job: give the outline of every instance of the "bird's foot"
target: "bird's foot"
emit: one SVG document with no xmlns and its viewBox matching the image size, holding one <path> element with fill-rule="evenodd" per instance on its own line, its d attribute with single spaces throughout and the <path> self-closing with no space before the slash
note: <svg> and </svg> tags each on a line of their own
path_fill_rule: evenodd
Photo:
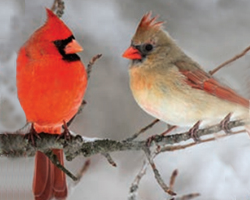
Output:
<svg viewBox="0 0 250 200">
<path fill-rule="evenodd" d="M 156 137 L 156 135 L 153 135 L 151 136 L 148 138 L 147 138 L 146 142 L 146 146 L 149 147 L 151 146 L 152 140 L 153 142 Z"/>
<path fill-rule="evenodd" d="M 175 126 L 170 126 L 169 124 L 169 128 L 167 130 L 160 134 L 160 136 L 164 136 L 171 132 L 172 131 L 178 127 L 174 125 Z M 152 142 L 156 137 L 158 135 L 154 135 L 152 136 L 151 136 L 148 138 L 146 143 L 148 147 L 150 146 Z"/>
<path fill-rule="evenodd" d="M 229 126 L 230 119 L 232 115 L 232 113 L 230 113 L 220 122 L 220 126 L 222 129 L 227 134 L 231 134 L 232 132 Z"/>
<path fill-rule="evenodd" d="M 67 141 L 71 140 L 72 138 L 72 136 L 65 121 L 64 122 L 64 126 L 63 124 L 64 131 L 59 135 L 57 139 L 63 138 L 64 139 Z"/>
<path fill-rule="evenodd" d="M 39 139 L 42 139 L 40 137 L 34 128 L 34 124 L 32 123 L 31 127 L 30 132 L 24 135 L 24 138 L 27 139 L 28 139 L 28 140 L 32 145 L 36 147 L 35 137 Z"/>
<path fill-rule="evenodd" d="M 196 142 L 199 142 L 200 140 L 199 136 L 197 135 L 197 131 L 198 132 L 201 121 L 198 121 L 188 132 L 193 140 Z"/>
</svg>

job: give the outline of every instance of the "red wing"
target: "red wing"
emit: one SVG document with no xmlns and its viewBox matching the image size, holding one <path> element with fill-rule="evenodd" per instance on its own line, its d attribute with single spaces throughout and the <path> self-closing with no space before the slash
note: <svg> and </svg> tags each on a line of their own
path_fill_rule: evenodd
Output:
<svg viewBox="0 0 250 200">
<path fill-rule="evenodd" d="M 249 100 L 246 99 L 237 94 L 237 93 L 228 87 L 224 86 L 223 86 L 210 75 L 198 67 L 196 65 L 195 68 L 190 69 L 190 67 L 186 65 L 188 63 L 181 62 L 177 62 L 176 65 L 179 69 L 182 74 L 187 78 L 186 83 L 187 81 L 187 84 L 194 88 L 203 90 L 210 94 L 218 97 L 224 100 L 239 104 L 245 107 L 249 107 Z"/>
</svg>

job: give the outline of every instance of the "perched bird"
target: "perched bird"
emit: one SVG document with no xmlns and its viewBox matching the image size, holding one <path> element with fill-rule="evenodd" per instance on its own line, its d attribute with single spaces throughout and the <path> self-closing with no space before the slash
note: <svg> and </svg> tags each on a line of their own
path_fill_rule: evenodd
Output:
<svg viewBox="0 0 250 200">
<path fill-rule="evenodd" d="M 223 85 L 210 75 L 203 70 L 200 65 L 185 54 L 177 45 L 167 32 L 163 30 L 163 22 L 156 22 L 157 16 L 152 18 L 150 12 L 142 17 L 135 34 L 132 39 L 130 47 L 124 52 L 123 57 L 132 60 L 129 70 L 130 80 L 130 87 L 136 101 L 142 109 L 151 115 L 169 124 L 184 127 L 193 127 L 197 123 L 204 127 L 206 125 L 221 122 L 227 115 L 227 121 L 229 116 L 233 118 L 245 118 L 249 117 L 249 100 L 242 97 L 228 87 Z"/>
<path fill-rule="evenodd" d="M 85 67 L 76 53 L 82 51 L 82 47 L 78 44 L 70 29 L 50 10 L 46 8 L 47 12 L 47 20 L 45 24 L 33 33 L 23 46 L 19 50 L 17 61 L 17 72 L 16 76 L 18 97 L 21 105 L 25 113 L 27 121 L 33 124 L 34 130 L 37 133 L 45 132 L 51 134 L 60 134 L 62 125 L 68 122 L 77 112 L 81 104 L 87 85 L 87 76 Z M 35 200 L 47 200 L 52 198 L 61 199 L 67 197 L 67 188 L 65 175 L 62 171 L 52 164 L 48 158 L 42 153 L 38 151 L 36 154 L 33 184 L 33 189 Z M 54 149 L 53 151 L 57 156 L 61 164 L 63 164 L 63 151 Z"/>
</svg>

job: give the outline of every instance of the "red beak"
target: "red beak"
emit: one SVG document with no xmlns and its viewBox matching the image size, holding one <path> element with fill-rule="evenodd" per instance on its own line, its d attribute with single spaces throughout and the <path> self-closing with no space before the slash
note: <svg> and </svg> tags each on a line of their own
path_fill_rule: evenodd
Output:
<svg viewBox="0 0 250 200">
<path fill-rule="evenodd" d="M 138 59 L 142 59 L 142 57 L 139 51 L 137 51 L 139 50 L 133 47 L 131 45 L 123 54 L 122 56 L 125 58 L 133 60 Z"/>
</svg>

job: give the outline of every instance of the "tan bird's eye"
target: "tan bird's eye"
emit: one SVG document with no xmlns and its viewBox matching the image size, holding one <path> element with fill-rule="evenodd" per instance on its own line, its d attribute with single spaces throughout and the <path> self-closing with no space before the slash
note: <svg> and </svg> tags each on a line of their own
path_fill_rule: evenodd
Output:
<svg viewBox="0 0 250 200">
<path fill-rule="evenodd" d="M 142 47 L 143 54 L 144 53 L 148 53 L 152 51 L 154 47 L 152 44 L 148 43 L 146 45 L 145 43 Z"/>
</svg>

